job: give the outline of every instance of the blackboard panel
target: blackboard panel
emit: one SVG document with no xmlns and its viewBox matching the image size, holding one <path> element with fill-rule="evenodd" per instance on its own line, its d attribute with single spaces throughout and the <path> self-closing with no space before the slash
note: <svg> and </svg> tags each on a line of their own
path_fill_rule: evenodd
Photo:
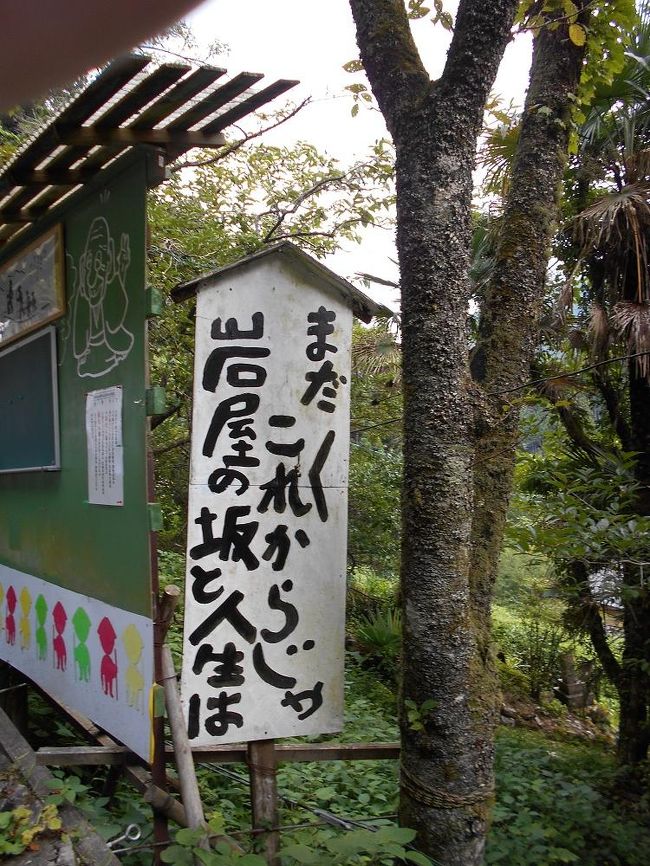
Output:
<svg viewBox="0 0 650 866">
<path fill-rule="evenodd" d="M 57 389 L 57 373 L 54 328 L 49 328 L 0 353 L 0 473 L 59 469 L 59 443 Z"/>
</svg>

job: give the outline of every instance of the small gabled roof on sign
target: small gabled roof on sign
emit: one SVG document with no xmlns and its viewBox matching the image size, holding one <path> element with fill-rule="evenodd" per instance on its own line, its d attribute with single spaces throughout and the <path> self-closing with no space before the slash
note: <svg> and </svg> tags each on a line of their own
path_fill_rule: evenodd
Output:
<svg viewBox="0 0 650 866">
<path fill-rule="evenodd" d="M 244 258 L 176 286 L 171 293 L 173 299 L 178 302 L 193 296 L 199 291 L 221 280 L 224 276 L 246 269 L 268 257 L 281 257 L 311 280 L 332 290 L 346 301 L 356 316 L 368 324 L 374 316 L 393 316 L 393 312 L 388 308 L 374 301 L 348 281 L 338 275 L 316 259 L 288 241 L 282 241 L 266 247 Z"/>
</svg>

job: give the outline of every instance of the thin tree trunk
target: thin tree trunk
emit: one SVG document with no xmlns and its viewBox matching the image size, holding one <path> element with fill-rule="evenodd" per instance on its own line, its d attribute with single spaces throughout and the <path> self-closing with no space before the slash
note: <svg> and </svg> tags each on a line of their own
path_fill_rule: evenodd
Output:
<svg viewBox="0 0 650 866">
<path fill-rule="evenodd" d="M 535 38 L 530 80 L 518 144 L 496 252 L 496 263 L 483 306 L 477 344 L 471 363 L 472 376 L 480 386 L 488 409 L 475 446 L 471 547 L 470 588 L 472 626 L 478 651 L 474 662 L 476 695 L 473 710 L 485 731 L 492 730 L 497 720 L 496 681 L 491 648 L 491 600 L 496 577 L 510 495 L 512 489 L 520 407 L 500 393 L 521 385 L 530 375 L 530 365 L 537 343 L 550 247 L 559 214 L 560 183 L 566 165 L 572 100 L 578 86 L 584 51 L 569 42 L 566 24 L 553 30 L 544 27 Z M 493 746 L 493 733 L 487 740 L 484 752 Z"/>
<path fill-rule="evenodd" d="M 580 78 L 584 50 L 570 42 L 566 21 L 555 28 L 543 27 L 535 38 L 529 85 L 517 149 L 496 252 L 496 263 L 482 311 L 478 339 L 471 363 L 473 377 L 484 389 L 492 412 L 478 443 L 474 474 L 474 515 L 472 531 L 472 599 L 474 616 L 484 638 L 484 655 L 488 655 L 490 603 L 512 484 L 520 407 L 499 394 L 521 385 L 530 374 L 530 366 L 537 343 L 550 247 L 558 222 L 560 186 L 566 165 L 572 105 Z"/>
<path fill-rule="evenodd" d="M 650 565 L 627 563 L 624 568 L 624 585 L 623 592 L 625 641 L 619 691 L 620 714 L 618 753 L 618 763 L 635 768 L 647 759 L 650 745 Z M 650 381 L 640 373 L 635 361 L 630 361 L 628 369 L 629 387 L 631 447 L 636 453 L 635 478 L 638 483 L 635 512 L 644 516 L 650 516 Z"/>
</svg>

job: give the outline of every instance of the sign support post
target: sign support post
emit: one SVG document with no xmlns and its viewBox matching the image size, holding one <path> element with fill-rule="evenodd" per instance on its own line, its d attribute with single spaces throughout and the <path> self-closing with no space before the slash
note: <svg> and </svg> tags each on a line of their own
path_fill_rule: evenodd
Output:
<svg viewBox="0 0 650 866">
<path fill-rule="evenodd" d="M 254 830 L 264 831 L 262 838 L 262 852 L 269 866 L 278 866 L 279 842 L 279 832 L 275 829 L 279 824 L 277 778 L 277 758 L 274 739 L 273 740 L 251 741 L 247 744 L 247 761 L 249 769 L 251 798 L 252 824 Z"/>
</svg>

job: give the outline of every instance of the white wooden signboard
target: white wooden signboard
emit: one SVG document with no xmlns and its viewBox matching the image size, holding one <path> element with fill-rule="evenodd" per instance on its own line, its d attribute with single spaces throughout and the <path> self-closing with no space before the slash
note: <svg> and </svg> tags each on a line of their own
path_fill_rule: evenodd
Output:
<svg viewBox="0 0 650 866">
<path fill-rule="evenodd" d="M 190 484 L 182 698 L 192 746 L 338 731 L 342 726 L 350 362 L 352 312 L 346 300 L 322 279 L 315 280 L 281 256 L 268 255 L 224 272 L 197 292 L 195 375 Z"/>
</svg>

